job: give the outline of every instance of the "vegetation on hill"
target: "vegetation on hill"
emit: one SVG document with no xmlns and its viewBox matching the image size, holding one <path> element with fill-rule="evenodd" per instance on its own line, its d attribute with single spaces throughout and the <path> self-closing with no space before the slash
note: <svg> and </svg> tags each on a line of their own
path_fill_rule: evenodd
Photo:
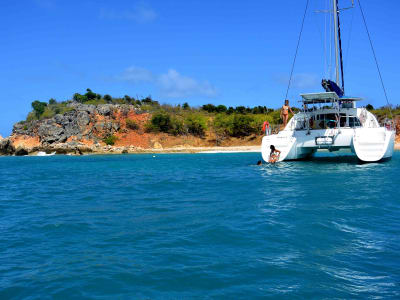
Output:
<svg viewBox="0 0 400 300">
<path fill-rule="evenodd" d="M 146 132 L 161 132 L 173 135 L 191 135 L 203 138 L 209 131 L 214 133 L 217 139 L 217 142 L 230 137 L 243 137 L 262 134 L 262 125 L 264 121 L 268 121 L 273 127 L 281 123 L 280 116 L 280 109 L 272 109 L 265 106 L 247 107 L 243 106 L 231 107 L 227 107 L 223 105 L 206 104 L 200 107 L 192 107 L 186 102 L 181 105 L 175 105 L 161 104 L 157 101 L 153 100 L 150 96 L 143 98 L 133 97 L 126 95 L 121 98 L 116 98 L 109 95 L 102 95 L 95 93 L 89 88 L 84 94 L 75 93 L 70 100 L 58 102 L 54 99 L 50 99 L 47 103 L 36 100 L 32 102 L 33 111 L 28 114 L 26 121 L 40 120 L 50 118 L 57 114 L 63 114 L 74 108 L 67 104 L 75 101 L 84 104 L 90 104 L 94 105 L 105 104 L 119 104 L 132 105 L 141 109 L 141 111 L 150 113 L 153 116 L 145 126 Z M 365 107 L 372 112 L 380 119 L 390 115 L 390 108 L 386 106 L 376 109 L 370 104 Z M 126 119 L 126 127 L 131 130 L 139 130 L 139 126 L 134 120 Z M 400 105 L 392 109 L 393 115 L 400 115 Z M 110 137 L 105 143 L 112 144 L 115 142 L 114 137 Z M 299 109 L 293 107 L 293 111 L 297 112 Z"/>
</svg>

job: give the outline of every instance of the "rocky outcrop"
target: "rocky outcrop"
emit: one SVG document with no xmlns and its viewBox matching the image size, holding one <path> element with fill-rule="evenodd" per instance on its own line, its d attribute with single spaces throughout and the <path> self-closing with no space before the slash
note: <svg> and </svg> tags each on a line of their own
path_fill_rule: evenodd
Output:
<svg viewBox="0 0 400 300">
<path fill-rule="evenodd" d="M 5 139 L 1 139 L 0 142 L 0 154 L 3 155 L 10 155 L 14 154 L 15 150 L 15 148 L 11 140 L 7 138 Z"/>
<path fill-rule="evenodd" d="M 17 156 L 21 156 L 28 155 L 28 150 L 22 147 L 18 147 L 15 151 L 14 155 L 15 154 Z"/>
<path fill-rule="evenodd" d="M 52 118 L 27 122 L 20 122 L 15 124 L 10 139 L 2 143 L 0 154 L 6 154 L 25 155 L 28 153 L 36 151 L 56 151 L 57 153 L 84 152 L 90 151 L 94 146 L 104 146 L 103 139 L 111 135 L 126 132 L 126 130 L 123 126 L 127 117 L 141 113 L 140 109 L 132 105 L 117 105 L 113 104 L 93 105 L 87 105 L 75 102 L 68 103 L 69 110 L 63 114 L 57 114 Z"/>
<path fill-rule="evenodd" d="M 41 142 L 51 144 L 55 142 L 64 142 L 67 140 L 67 136 L 65 133 L 65 128 L 56 124 L 53 119 L 51 119 L 46 122 L 38 127 L 38 134 L 40 138 Z"/>
<path fill-rule="evenodd" d="M 87 105 L 74 102 L 69 104 L 71 110 L 62 115 L 58 114 L 52 118 L 40 121 L 22 122 L 14 124 L 12 136 L 38 136 L 42 144 L 49 145 L 56 143 L 63 143 L 69 140 L 79 141 L 80 140 L 100 140 L 119 131 L 121 127 L 120 122 L 115 117 L 114 113 L 125 115 L 131 112 L 136 113 L 139 109 L 131 105 L 114 105 L 110 104 L 98 105 Z"/>
</svg>

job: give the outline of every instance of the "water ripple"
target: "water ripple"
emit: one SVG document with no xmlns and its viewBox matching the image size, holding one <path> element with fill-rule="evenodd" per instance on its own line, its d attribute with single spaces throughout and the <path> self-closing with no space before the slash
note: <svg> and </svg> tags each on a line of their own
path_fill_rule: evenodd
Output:
<svg viewBox="0 0 400 300">
<path fill-rule="evenodd" d="M 88 298 L 157 299 L 271 298 L 298 299 L 322 298 L 327 299 L 371 298 L 382 299 L 399 298 L 400 266 L 400 200 L 397 189 L 400 183 L 400 156 L 397 151 L 392 160 L 384 163 L 361 164 L 353 157 L 335 154 L 322 154 L 312 161 L 288 162 L 257 166 L 260 155 L 255 153 L 177 155 L 129 155 L 69 157 L 65 156 L 39 157 L 0 157 L 0 299 Z"/>
</svg>

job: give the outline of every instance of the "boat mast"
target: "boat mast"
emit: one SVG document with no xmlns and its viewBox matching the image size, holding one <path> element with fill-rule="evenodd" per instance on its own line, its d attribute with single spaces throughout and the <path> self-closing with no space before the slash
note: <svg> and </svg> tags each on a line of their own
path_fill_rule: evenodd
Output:
<svg viewBox="0 0 400 300">
<path fill-rule="evenodd" d="M 338 32 L 338 11 L 337 0 L 333 0 L 333 8 L 334 26 L 334 30 L 335 46 L 335 50 L 336 76 L 336 84 L 338 84 L 338 86 L 340 81 L 339 68 L 339 51 Z"/>
</svg>

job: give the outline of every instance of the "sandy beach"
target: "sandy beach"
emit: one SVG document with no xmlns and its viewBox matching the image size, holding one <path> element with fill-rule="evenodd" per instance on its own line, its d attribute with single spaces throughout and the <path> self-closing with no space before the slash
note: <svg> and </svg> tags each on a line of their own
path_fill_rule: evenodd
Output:
<svg viewBox="0 0 400 300">
<path fill-rule="evenodd" d="M 226 153 L 233 152 L 231 153 L 240 152 L 260 152 L 261 150 L 261 146 L 231 146 L 229 147 L 177 147 L 173 148 L 157 149 L 153 149 L 151 150 L 155 152 L 168 153 L 178 152 L 189 153 Z"/>
</svg>

